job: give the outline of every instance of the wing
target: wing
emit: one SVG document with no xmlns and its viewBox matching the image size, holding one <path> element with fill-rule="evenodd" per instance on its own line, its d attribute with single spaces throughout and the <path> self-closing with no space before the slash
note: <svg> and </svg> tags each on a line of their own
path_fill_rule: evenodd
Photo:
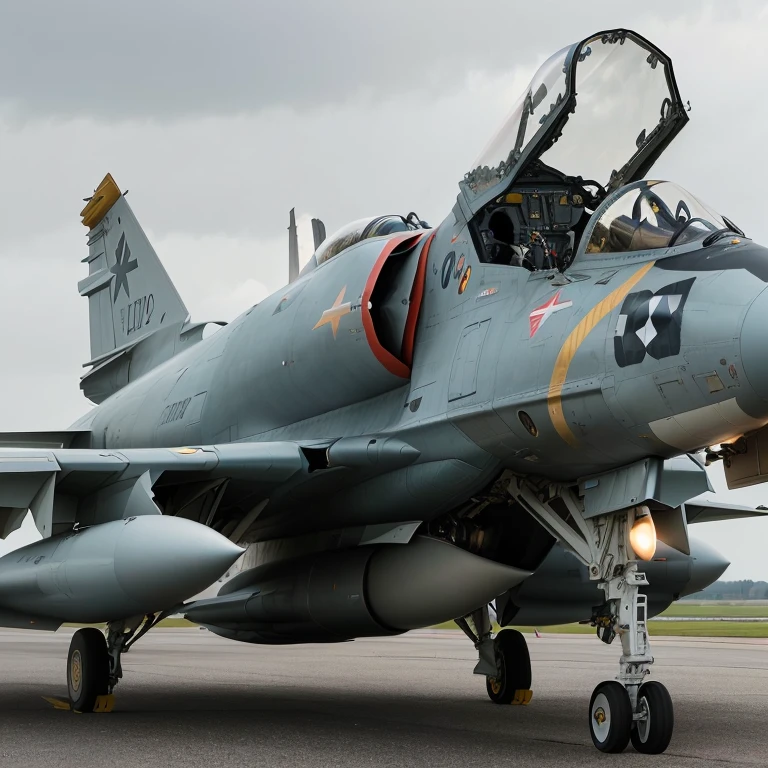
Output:
<svg viewBox="0 0 768 768">
<path fill-rule="evenodd" d="M 0 539 L 18 528 L 29 509 L 43 538 L 69 531 L 75 526 L 88 526 L 146 514 L 173 514 L 213 527 L 233 541 L 238 541 L 275 495 L 286 494 L 298 485 L 317 481 L 329 472 L 342 473 L 339 479 L 359 477 L 361 472 L 368 476 L 412 463 L 421 454 L 400 440 L 380 436 L 345 438 L 334 441 L 306 441 L 249 442 L 174 448 L 143 448 L 119 450 L 42 447 L 55 443 L 59 433 L 43 433 L 33 436 L 0 436 Z M 4 447 L 15 437 L 25 447 Z"/>
<path fill-rule="evenodd" d="M 179 514 L 199 501 L 208 502 L 207 516 L 215 512 L 215 490 L 231 479 L 247 478 L 255 492 L 268 496 L 273 489 L 308 471 L 308 461 L 299 444 L 291 442 L 268 442 L 264 443 L 245 443 L 183 448 L 128 449 L 120 451 L 89 449 L 0 448 L 0 534 L 3 538 L 18 527 L 29 509 L 42 536 L 46 537 L 69 530 L 75 525 L 91 525 L 131 516 L 162 513 L 154 498 L 160 488 L 185 488 L 185 495 L 165 493 L 162 498 L 175 502 L 174 514 Z"/>
<path fill-rule="evenodd" d="M 768 515 L 768 509 L 758 507 L 754 508 L 746 506 L 723 503 L 715 498 L 697 497 L 684 504 L 688 524 L 706 522 L 710 522 L 757 517 L 763 517 Z"/>
</svg>

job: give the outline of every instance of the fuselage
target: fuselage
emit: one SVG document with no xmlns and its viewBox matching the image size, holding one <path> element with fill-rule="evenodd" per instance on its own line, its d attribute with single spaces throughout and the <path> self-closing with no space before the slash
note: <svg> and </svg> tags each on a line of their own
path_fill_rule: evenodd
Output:
<svg viewBox="0 0 768 768">
<path fill-rule="evenodd" d="M 73 426 L 91 430 L 92 447 L 120 448 L 295 439 L 319 444 L 356 435 L 397 436 L 422 453 L 414 465 L 338 490 L 330 482 L 323 497 L 296 496 L 302 516 L 315 517 L 314 525 L 335 527 L 357 518 L 360 500 L 366 498 L 366 520 L 427 519 L 463 502 L 504 469 L 569 481 L 651 456 L 673 456 L 731 438 L 768 420 L 768 403 L 757 360 L 743 357 L 742 334 L 747 327 L 750 354 L 755 355 L 756 309 L 746 321 L 748 309 L 763 292 L 768 274 L 768 251 L 744 239 L 725 239 L 705 248 L 700 240 L 671 248 L 613 254 L 579 254 L 565 272 L 482 262 L 468 228 L 451 215 L 435 230 L 367 240 L 351 247 L 247 311 L 226 327 L 123 388 Z M 673 295 L 676 313 L 667 323 L 679 346 L 628 358 L 616 346 L 632 297 Z M 419 267 L 425 280 L 413 336 L 412 360 L 404 361 L 392 334 L 402 334 Z M 362 308 L 363 296 L 370 305 L 371 293 L 379 304 L 406 307 L 400 312 L 381 312 L 371 330 Z M 403 240 L 412 249 L 403 257 L 381 255 Z M 651 324 L 642 334 L 648 349 L 658 330 Z"/>
</svg>

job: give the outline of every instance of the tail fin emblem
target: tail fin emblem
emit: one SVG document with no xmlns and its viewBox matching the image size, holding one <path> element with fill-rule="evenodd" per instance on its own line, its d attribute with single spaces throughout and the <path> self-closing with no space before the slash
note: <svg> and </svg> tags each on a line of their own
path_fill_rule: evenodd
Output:
<svg viewBox="0 0 768 768">
<path fill-rule="evenodd" d="M 115 253 L 116 263 L 109 269 L 116 276 L 113 303 L 116 303 L 121 288 L 124 288 L 126 295 L 130 300 L 130 295 L 128 279 L 128 273 L 138 268 L 138 263 L 136 259 L 130 262 L 131 252 L 123 232 L 120 237 Z"/>
</svg>

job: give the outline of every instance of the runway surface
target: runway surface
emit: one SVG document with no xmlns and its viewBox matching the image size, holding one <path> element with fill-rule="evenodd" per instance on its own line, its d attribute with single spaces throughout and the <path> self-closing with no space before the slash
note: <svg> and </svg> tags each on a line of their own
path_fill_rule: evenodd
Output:
<svg viewBox="0 0 768 768">
<path fill-rule="evenodd" d="M 676 706 L 676 729 L 666 756 L 641 756 L 630 749 L 621 756 L 602 755 L 593 748 L 588 734 L 586 709 L 593 686 L 616 675 L 619 649 L 587 636 L 547 636 L 530 639 L 534 676 L 534 699 L 529 707 L 496 706 L 487 699 L 484 678 L 472 675 L 474 651 L 464 636 L 453 632 L 417 632 L 398 638 L 365 640 L 330 646 L 264 647 L 237 644 L 196 629 L 162 629 L 151 632 L 124 658 L 125 677 L 119 686 L 115 711 L 107 715 L 81 715 L 52 709 L 41 696 L 65 696 L 65 663 L 72 629 L 54 634 L 0 630 L 0 766 L 87 766 L 207 766 L 281 766 L 322 768 L 326 766 L 507 766 L 574 766 L 586 761 L 602 765 L 719 766 L 768 765 L 768 643 L 764 640 L 654 639 L 654 677 L 668 685 Z"/>
</svg>

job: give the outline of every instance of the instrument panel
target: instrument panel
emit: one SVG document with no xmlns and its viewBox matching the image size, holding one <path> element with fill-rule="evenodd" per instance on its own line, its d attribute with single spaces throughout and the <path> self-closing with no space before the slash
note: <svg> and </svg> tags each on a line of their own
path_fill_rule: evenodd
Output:
<svg viewBox="0 0 768 768">
<path fill-rule="evenodd" d="M 565 268 L 569 262 L 588 216 L 585 212 L 585 199 L 583 190 L 561 184 L 543 184 L 534 186 L 519 187 L 498 198 L 481 212 L 478 222 L 478 233 L 481 243 L 480 258 L 487 263 L 523 266 L 531 270 Z"/>
</svg>

